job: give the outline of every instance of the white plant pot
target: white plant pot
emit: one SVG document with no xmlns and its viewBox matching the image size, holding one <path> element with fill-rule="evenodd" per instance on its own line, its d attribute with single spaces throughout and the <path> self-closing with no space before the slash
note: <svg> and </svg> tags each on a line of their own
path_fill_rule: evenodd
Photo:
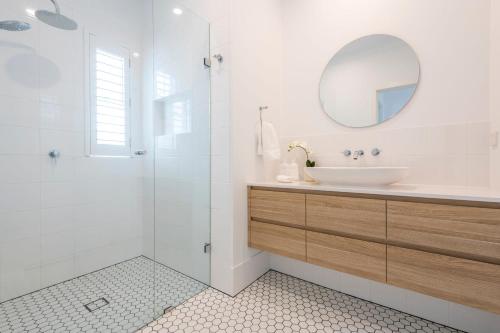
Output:
<svg viewBox="0 0 500 333">
<path fill-rule="evenodd" d="M 304 167 L 304 181 L 313 183 L 317 183 L 317 181 L 312 177 L 311 177 L 307 171 L 307 169 L 311 169 L 308 167 Z"/>
</svg>

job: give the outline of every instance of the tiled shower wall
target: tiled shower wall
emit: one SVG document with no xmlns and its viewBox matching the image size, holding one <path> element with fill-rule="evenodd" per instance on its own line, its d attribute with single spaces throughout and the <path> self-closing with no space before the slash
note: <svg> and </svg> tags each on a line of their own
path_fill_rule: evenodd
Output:
<svg viewBox="0 0 500 333">
<path fill-rule="evenodd" d="M 140 159 L 124 158 L 91 158 L 86 156 L 84 146 L 85 131 L 84 124 L 83 31 L 70 32 L 58 30 L 38 22 L 26 15 L 26 8 L 49 8 L 51 2 L 35 0 L 17 1 L 2 1 L 1 19 L 20 19 L 30 21 L 32 30 L 19 33 L 0 31 L 0 302 L 131 258 L 141 254 L 141 208 L 140 204 L 142 164 Z M 109 25 L 111 20 L 117 31 L 123 31 L 122 41 L 129 40 L 131 49 L 137 47 L 140 31 L 130 32 L 128 22 L 142 11 L 137 6 L 141 1 L 127 0 L 127 5 L 119 6 L 124 1 L 107 1 L 108 6 L 103 7 L 99 1 L 73 2 L 78 8 L 69 6 L 70 1 L 60 1 L 65 13 L 78 21 L 80 26 L 96 31 Z M 61 151 L 61 158 L 54 162 L 46 156 L 51 148 Z M 133 70 L 139 69 L 140 64 L 135 60 Z M 140 95 L 134 95 L 134 103 L 140 100 Z M 135 148 L 140 148 L 140 142 L 134 142 Z"/>
<path fill-rule="evenodd" d="M 317 166 L 405 166 L 410 167 L 410 175 L 402 182 L 408 184 L 416 184 L 485 187 L 489 186 L 489 122 L 470 123 L 441 126 L 407 128 L 391 130 L 363 130 L 343 132 L 337 134 L 282 138 L 282 148 L 285 153 L 284 157 L 290 160 L 296 159 L 302 165 L 304 161 L 304 154 L 300 152 L 296 153 L 286 153 L 288 143 L 296 140 L 306 142 L 313 151 L 312 158 L 317 161 Z M 365 156 L 356 161 L 352 157 L 345 157 L 342 152 L 346 149 L 354 150 L 361 149 L 365 150 Z M 372 148 L 378 148 L 383 151 L 379 156 L 375 157 L 371 155 Z"/>
</svg>

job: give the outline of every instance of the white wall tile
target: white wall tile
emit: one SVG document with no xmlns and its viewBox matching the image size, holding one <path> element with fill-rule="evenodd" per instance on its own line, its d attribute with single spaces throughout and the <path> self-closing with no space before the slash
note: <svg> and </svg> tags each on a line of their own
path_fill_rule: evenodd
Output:
<svg viewBox="0 0 500 333">
<path fill-rule="evenodd" d="M 22 241 L 24 239 L 29 239 L 38 238 L 40 233 L 40 214 L 38 210 L 31 210 L 27 211 L 19 211 L 4 213 L 0 213 L 0 244 L 14 244 L 18 241 Z"/>
<path fill-rule="evenodd" d="M 2 272 L 0 274 L 0 301 L 6 301 L 11 299 L 31 292 L 40 289 L 40 268 L 38 267 L 15 268 L 9 267 L 4 267 Z"/>
<path fill-rule="evenodd" d="M 467 153 L 475 155 L 484 154 L 484 155 L 489 154 L 490 141 L 490 131 L 488 122 L 483 122 L 481 123 L 472 123 L 468 124 L 466 137 L 467 139 Z"/>
<path fill-rule="evenodd" d="M 41 178 L 42 182 L 70 182 L 75 180 L 76 176 L 76 159 L 72 157 L 62 156 L 56 160 L 52 159 L 47 156 L 42 155 L 41 160 Z"/>
<path fill-rule="evenodd" d="M 217 209 L 226 209 L 231 206 L 232 201 L 232 197 L 231 193 L 232 187 L 230 183 L 212 182 L 211 189 L 211 204 L 212 208 Z"/>
<path fill-rule="evenodd" d="M 46 208 L 41 210 L 41 234 L 45 235 L 50 234 L 58 233 L 64 231 L 75 231 L 75 214 L 78 212 L 75 207 L 71 206 L 59 206 L 52 208 Z"/>
<path fill-rule="evenodd" d="M 42 208 L 50 208 L 54 207 L 67 206 L 75 204 L 75 190 L 74 183 L 68 182 L 58 182 L 56 183 L 41 183 L 41 202 Z"/>
<path fill-rule="evenodd" d="M 0 183 L 8 183 L 31 182 L 37 182 L 41 180 L 40 169 L 40 157 L 37 155 L 0 155 Z"/>
<path fill-rule="evenodd" d="M 73 278 L 76 276 L 76 272 L 75 263 L 73 258 L 68 259 L 48 264 L 42 265 L 40 271 L 41 288 L 50 286 Z"/>
<path fill-rule="evenodd" d="M 5 300 L 91 271 L 140 254 L 142 230 L 141 185 L 142 159 L 84 158 L 84 72 L 83 31 L 68 32 L 56 29 L 25 16 L 26 7 L 39 7 L 39 0 L 23 0 L 6 2 L 6 16 L 24 18 L 32 23 L 32 29 L 19 34 L 0 30 L 0 38 L 3 47 L 0 55 L 0 178 L 0 299 Z M 110 0 L 98 10 L 80 2 L 74 2 L 65 9 L 69 16 L 74 17 L 89 31 L 119 40 L 131 48 L 139 50 L 143 39 L 143 31 L 128 23 L 136 20 L 141 3 L 133 0 L 126 4 L 121 0 Z M 134 119 L 134 146 L 142 147 L 142 110 L 137 109 L 142 99 L 141 92 L 140 63 L 134 61 L 133 107 Z M 61 158 L 56 161 L 50 160 L 47 155 L 52 148 L 61 151 Z M 109 17 L 113 17 L 115 30 L 109 31 Z M 50 9 L 50 2 L 42 5 Z"/>
<path fill-rule="evenodd" d="M 42 154 L 46 154 L 50 151 L 54 149 L 58 150 L 61 154 L 61 156 L 82 156 L 84 153 L 84 133 L 80 132 L 66 131 L 56 130 L 40 129 L 40 145 Z"/>
<path fill-rule="evenodd" d="M 485 187 L 489 186 L 489 154 L 477 155 L 471 154 L 467 156 L 467 185 L 473 187 Z"/>
<path fill-rule="evenodd" d="M 0 126 L 0 154 L 38 154 L 40 150 L 39 130 L 35 128 L 22 127 L 4 126 Z"/>
<path fill-rule="evenodd" d="M 224 156 L 214 155 L 212 157 L 211 174 L 211 178 L 213 182 L 230 182 L 231 180 L 229 160 L 228 156 Z"/>
<path fill-rule="evenodd" d="M 38 103 L 34 101 L 26 99 L 14 97 L 4 96 L 0 96 L 0 105 L 3 105 L 0 109 L 0 125 L 5 125 L 27 127 L 39 127 L 39 120 Z"/>
<path fill-rule="evenodd" d="M 75 131 L 84 131 L 85 118 L 82 106 L 74 106 L 57 104 L 41 102 L 39 114 L 40 118 L 40 127 L 46 129 L 53 129 Z"/>
<path fill-rule="evenodd" d="M 40 209 L 41 204 L 40 194 L 41 192 L 40 183 L 19 183 L 15 184 L 3 184 L 0 188 L 0 212 L 20 211 Z"/>
<path fill-rule="evenodd" d="M 72 230 L 71 230 L 42 234 L 41 239 L 41 265 L 51 264 L 56 262 L 73 258 L 75 251 L 75 236 Z"/>
</svg>

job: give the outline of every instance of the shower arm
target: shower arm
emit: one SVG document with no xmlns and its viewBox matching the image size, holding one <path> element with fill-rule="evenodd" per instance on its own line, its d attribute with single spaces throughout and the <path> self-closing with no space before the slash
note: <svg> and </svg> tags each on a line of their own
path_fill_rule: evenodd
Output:
<svg viewBox="0 0 500 333">
<path fill-rule="evenodd" d="M 50 0 L 53 4 L 55 8 L 57 14 L 60 14 L 60 8 L 56 0 Z"/>
</svg>

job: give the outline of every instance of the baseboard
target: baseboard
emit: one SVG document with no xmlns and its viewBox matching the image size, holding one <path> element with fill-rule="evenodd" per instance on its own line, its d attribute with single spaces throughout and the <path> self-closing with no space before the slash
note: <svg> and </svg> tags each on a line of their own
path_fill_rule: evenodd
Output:
<svg viewBox="0 0 500 333">
<path fill-rule="evenodd" d="M 471 333 L 488 333 L 497 332 L 500 325 L 500 315 L 461 305 L 399 288 L 313 265 L 292 259 L 274 255 L 269 255 L 269 267 L 274 270 L 332 289 L 363 299 L 448 326 Z"/>
<path fill-rule="evenodd" d="M 247 287 L 269 270 L 269 255 L 264 252 L 260 252 L 255 255 L 249 258 L 245 261 L 233 267 L 233 290 L 230 296 L 234 296 Z"/>
</svg>

